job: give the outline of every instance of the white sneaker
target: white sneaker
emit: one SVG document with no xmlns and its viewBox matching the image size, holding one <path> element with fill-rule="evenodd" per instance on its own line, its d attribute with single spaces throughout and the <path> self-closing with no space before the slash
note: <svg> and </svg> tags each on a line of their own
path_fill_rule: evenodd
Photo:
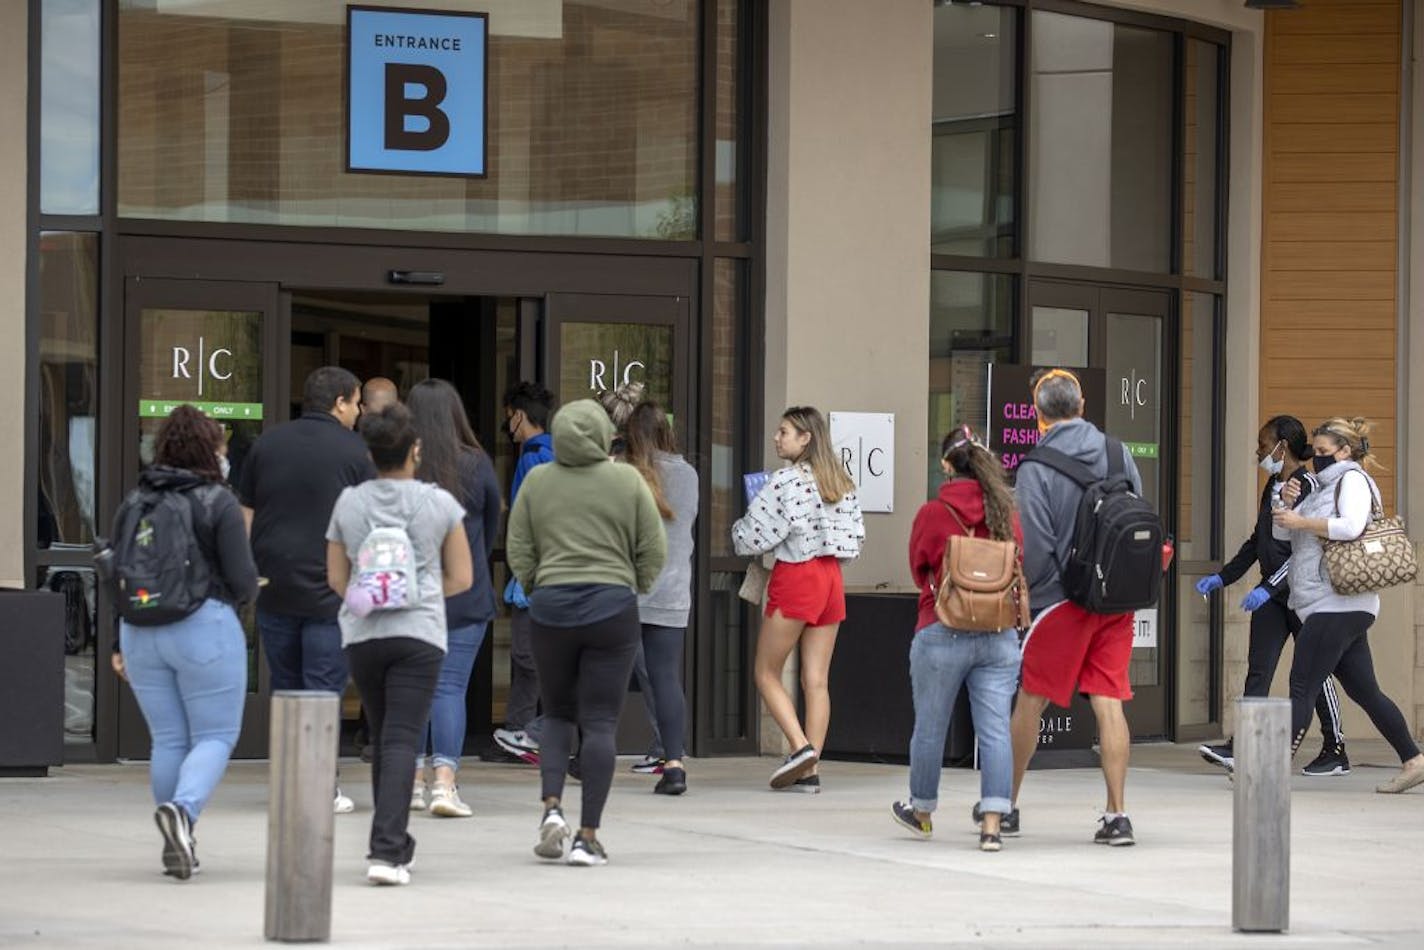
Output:
<svg viewBox="0 0 1424 950">
<path fill-rule="evenodd" d="M 408 865 L 393 865 L 382 862 L 373 862 L 368 867 L 366 878 L 369 884 L 388 886 L 399 886 L 409 884 L 411 879 Z"/>
<path fill-rule="evenodd" d="M 472 809 L 460 799 L 457 787 L 437 782 L 432 789 L 430 803 L 430 810 L 432 814 L 441 817 L 469 818 L 473 815 Z"/>
<path fill-rule="evenodd" d="M 409 810 L 413 812 L 425 811 L 427 807 L 425 797 L 426 791 L 426 787 L 424 782 L 416 782 L 413 786 Z"/>
<path fill-rule="evenodd" d="M 519 757 L 538 754 L 540 747 L 538 742 L 531 737 L 523 730 L 512 730 L 501 728 L 494 730 L 493 737 L 498 745 L 508 753 Z"/>
<path fill-rule="evenodd" d="M 570 830 L 560 809 L 556 807 L 547 809 L 539 827 L 539 840 L 534 849 L 534 853 L 541 858 L 556 860 L 564 856 L 564 843 L 570 835 Z"/>
<path fill-rule="evenodd" d="M 343 795 L 338 786 L 334 800 L 334 814 L 348 814 L 354 812 L 355 808 L 355 803 L 350 797 Z"/>
</svg>

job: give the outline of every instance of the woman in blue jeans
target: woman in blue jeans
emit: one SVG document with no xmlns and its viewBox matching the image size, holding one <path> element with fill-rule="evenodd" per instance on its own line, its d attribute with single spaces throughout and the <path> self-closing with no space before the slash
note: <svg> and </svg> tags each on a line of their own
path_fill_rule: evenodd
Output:
<svg viewBox="0 0 1424 950">
<path fill-rule="evenodd" d="M 941 624 L 935 613 L 935 594 L 947 541 L 951 536 L 969 534 L 1022 544 L 1021 528 L 1000 463 L 967 426 L 959 426 L 942 441 L 941 466 L 947 477 L 936 500 L 925 503 L 914 519 L 909 549 L 911 571 L 920 592 L 917 631 L 910 650 L 910 669 L 916 721 L 910 747 L 910 799 L 891 805 L 895 822 L 923 839 L 932 836 L 932 814 L 936 809 L 945 742 L 958 692 L 967 683 L 979 751 L 981 796 L 973 811 L 981 823 L 980 850 L 999 851 L 1002 833 L 1013 833 L 1011 824 L 1002 820 L 1011 810 L 1013 760 L 1009 724 L 1020 664 L 1017 633 L 1012 627 L 995 633 L 956 631 Z"/>
<path fill-rule="evenodd" d="M 420 439 L 421 456 L 416 478 L 439 485 L 456 498 L 465 511 L 463 522 L 473 568 L 473 585 L 467 591 L 445 599 L 448 646 L 436 685 L 427 734 L 421 750 L 430 749 L 434 774 L 429 801 L 430 814 L 440 817 L 470 817 L 473 811 L 460 799 L 456 779 L 466 735 L 466 695 L 472 670 L 496 607 L 489 562 L 500 519 L 502 503 L 492 462 L 477 440 L 457 390 L 447 381 L 430 379 L 413 386 L 407 400 L 412 423 Z M 423 755 L 417 758 L 410 808 L 416 811 L 426 809 Z"/>
<path fill-rule="evenodd" d="M 129 681 L 151 734 L 150 782 L 156 806 L 155 820 L 164 839 L 162 859 L 165 874 L 186 881 L 198 867 L 192 830 L 223 774 L 240 731 L 246 693 L 248 658 L 245 636 L 236 609 L 256 598 L 258 578 L 238 500 L 223 484 L 220 455 L 225 446 L 221 426 L 190 405 L 176 408 L 157 430 L 154 464 L 140 475 L 140 491 L 184 493 L 193 505 L 193 527 L 211 579 L 207 598 L 195 612 L 176 622 L 155 626 L 120 625 L 120 650 L 111 657 L 115 672 Z"/>
</svg>

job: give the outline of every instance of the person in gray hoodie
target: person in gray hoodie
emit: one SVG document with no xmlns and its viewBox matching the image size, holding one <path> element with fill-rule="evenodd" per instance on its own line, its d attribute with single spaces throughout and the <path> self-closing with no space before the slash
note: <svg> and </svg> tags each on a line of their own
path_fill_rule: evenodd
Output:
<svg viewBox="0 0 1424 950">
<path fill-rule="evenodd" d="M 1324 542 L 1356 540 L 1368 526 L 1373 510 L 1381 506 L 1379 489 L 1365 468 L 1378 467 L 1370 453 L 1367 420 L 1333 418 L 1314 431 L 1312 463 L 1320 486 L 1297 504 L 1300 487 L 1288 485 L 1281 493 L 1287 507 L 1274 512 L 1275 537 L 1292 542 L 1289 607 L 1302 619 L 1290 672 L 1293 754 L 1303 740 L 1315 701 L 1333 671 L 1349 697 L 1364 709 L 1372 722 L 1397 753 L 1403 766 L 1396 776 L 1376 788 L 1379 793 L 1400 793 L 1424 782 L 1424 759 L 1398 706 L 1379 689 L 1366 636 L 1380 609 L 1380 597 L 1374 592 L 1339 594 L 1333 587 L 1323 560 Z"/>
<path fill-rule="evenodd" d="M 681 681 L 682 653 L 690 611 L 694 525 L 698 512 L 698 475 L 680 455 L 666 413 L 653 402 L 643 402 L 633 409 L 623 428 L 623 461 L 638 470 L 650 488 L 666 527 L 668 559 L 650 591 L 638 598 L 643 648 L 665 760 L 661 777 L 654 789 L 656 794 L 681 795 L 686 791 L 686 774 L 683 760 L 686 722 L 685 699 Z"/>
<path fill-rule="evenodd" d="M 1101 763 L 1107 790 L 1107 804 L 1094 840 L 1106 845 L 1132 845 L 1135 837 L 1123 802 L 1131 736 L 1121 703 L 1133 697 L 1128 674 L 1133 638 L 1133 614 L 1095 615 L 1066 598 L 1060 566 L 1068 559 L 1083 489 L 1070 478 L 1045 464 L 1026 464 L 1018 469 L 1016 488 L 1024 539 L 1024 568 L 1035 618 L 1022 647 L 1022 681 L 1011 722 L 1014 757 L 1013 808 L 1003 822 L 1005 835 L 1019 832 L 1017 800 L 1025 772 L 1038 744 L 1041 716 L 1049 702 L 1068 708 L 1075 692 L 1088 696 L 1098 729 Z M 1057 450 L 1087 466 L 1099 479 L 1108 475 L 1108 442 L 1103 432 L 1083 418 L 1083 394 L 1078 378 L 1068 370 L 1052 369 L 1035 378 L 1033 395 L 1041 436 L 1039 445 Z M 1135 492 L 1141 492 L 1141 477 L 1125 445 L 1121 465 Z"/>
</svg>

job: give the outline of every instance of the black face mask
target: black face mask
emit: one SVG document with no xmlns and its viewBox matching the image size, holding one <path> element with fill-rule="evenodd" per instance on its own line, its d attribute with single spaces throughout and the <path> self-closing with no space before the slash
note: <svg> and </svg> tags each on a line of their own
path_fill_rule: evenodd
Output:
<svg viewBox="0 0 1424 950">
<path fill-rule="evenodd" d="M 1332 455 L 1317 455 L 1312 456 L 1313 466 L 1316 473 L 1320 473 L 1335 463 L 1338 460 Z"/>
</svg>

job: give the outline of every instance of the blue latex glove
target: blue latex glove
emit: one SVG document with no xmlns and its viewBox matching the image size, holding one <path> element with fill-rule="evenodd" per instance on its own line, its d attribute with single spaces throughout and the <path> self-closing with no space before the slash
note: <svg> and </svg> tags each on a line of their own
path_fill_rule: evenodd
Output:
<svg viewBox="0 0 1424 950">
<path fill-rule="evenodd" d="M 1248 593 L 1241 603 L 1242 609 L 1247 612 L 1253 612 L 1265 604 L 1271 597 L 1271 592 L 1264 587 L 1258 586 Z"/>
<path fill-rule="evenodd" d="M 522 609 L 528 609 L 529 604 L 522 586 L 516 578 L 511 578 L 505 588 L 503 598 L 506 604 Z"/>
<path fill-rule="evenodd" d="M 1224 585 L 1223 581 L 1219 574 L 1213 574 L 1202 578 L 1194 585 L 1198 594 L 1205 596 L 1214 591 L 1222 588 Z"/>
</svg>

